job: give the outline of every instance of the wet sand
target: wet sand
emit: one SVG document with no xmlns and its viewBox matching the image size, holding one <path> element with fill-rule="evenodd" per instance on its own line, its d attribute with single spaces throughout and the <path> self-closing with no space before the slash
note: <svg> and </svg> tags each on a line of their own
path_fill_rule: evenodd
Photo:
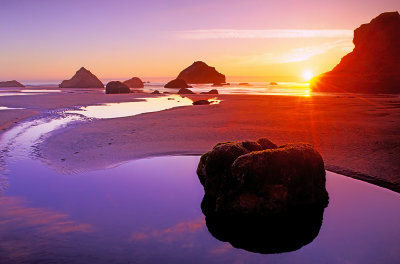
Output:
<svg viewBox="0 0 400 264">
<path fill-rule="evenodd" d="M 400 98 L 396 96 L 352 96 L 344 95 L 303 97 L 256 95 L 218 95 L 224 101 L 218 105 L 181 107 L 153 113 L 147 113 L 129 117 L 97 120 L 67 127 L 54 133 L 39 146 L 39 153 L 42 160 L 57 171 L 68 173 L 112 167 L 132 159 L 163 155 L 182 155 L 203 154 L 219 141 L 254 139 L 261 137 L 267 137 L 278 145 L 290 142 L 310 142 L 322 153 L 327 169 L 342 174 L 367 181 L 400 192 Z M 39 112 L 47 110 L 105 102 L 131 101 L 143 95 L 105 95 L 98 92 L 70 93 L 65 88 L 63 94 L 35 95 L 35 100 L 27 101 L 26 96 L 14 96 L 11 100 L 0 98 L 0 105 L 10 106 L 23 105 Z M 4 122 L 1 118 L 0 125 Z"/>
</svg>

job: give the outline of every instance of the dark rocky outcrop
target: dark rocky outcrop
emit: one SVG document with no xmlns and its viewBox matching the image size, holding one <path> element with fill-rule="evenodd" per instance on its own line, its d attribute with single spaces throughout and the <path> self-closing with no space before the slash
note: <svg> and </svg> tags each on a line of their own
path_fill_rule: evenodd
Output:
<svg viewBox="0 0 400 264">
<path fill-rule="evenodd" d="M 130 88 L 144 88 L 144 84 L 141 79 L 137 77 L 134 77 L 130 79 L 123 82 L 125 84 Z"/>
<path fill-rule="evenodd" d="M 229 242 L 232 246 L 254 252 L 265 253 L 278 253 L 296 250 L 309 243 L 318 235 L 322 222 L 324 210 L 328 203 L 329 198 L 325 186 L 325 173 L 323 160 L 317 151 L 308 144 L 302 143 L 285 145 L 278 147 L 266 138 L 262 138 L 256 141 L 231 142 L 219 143 L 201 157 L 197 170 L 198 177 L 205 191 L 201 206 L 202 210 L 206 217 L 206 224 L 211 234 L 219 240 Z"/>
<path fill-rule="evenodd" d="M 11 80 L 13 81 L 4 81 L 0 82 L 0 87 L 25 87 L 24 85 L 19 82 L 15 80 Z"/>
<path fill-rule="evenodd" d="M 207 64 L 201 61 L 196 61 L 190 66 L 185 69 L 181 72 L 180 73 L 177 78 L 185 80 L 188 83 L 200 84 L 209 83 L 225 83 L 226 81 L 225 75 L 224 75 L 220 73 L 213 67 L 208 66 Z"/>
<path fill-rule="evenodd" d="M 117 94 L 126 93 L 130 93 L 130 88 L 125 84 L 119 81 L 112 81 L 108 83 L 107 82 L 106 89 L 105 93 L 108 94 Z"/>
<path fill-rule="evenodd" d="M 152 94 L 159 94 L 161 93 L 157 90 L 156 90 L 151 93 Z"/>
<path fill-rule="evenodd" d="M 198 101 L 194 101 L 193 104 L 194 105 L 209 105 L 211 102 L 207 100 L 196 100 Z"/>
<path fill-rule="evenodd" d="M 194 92 L 189 89 L 185 88 L 181 88 L 178 92 L 178 94 L 194 94 Z"/>
<path fill-rule="evenodd" d="M 82 66 L 70 80 L 65 80 L 58 86 L 61 88 L 104 88 L 104 84 L 93 74 L 89 71 L 83 67 Z"/>
<path fill-rule="evenodd" d="M 167 83 L 164 87 L 167 88 L 190 88 L 192 87 L 188 85 L 185 80 L 181 79 L 175 79 Z"/>
<path fill-rule="evenodd" d="M 297 144 L 288 144 L 277 148 L 273 143 L 266 139 L 261 139 L 255 142 L 250 141 L 219 143 L 213 149 L 202 156 L 197 171 L 200 181 L 204 186 L 207 205 L 204 209 L 216 213 L 231 215 L 276 215 L 287 212 L 293 209 L 318 205 L 325 207 L 328 202 L 328 196 L 325 186 L 325 173 L 323 161 L 319 153 L 308 144 L 301 143 Z"/>
<path fill-rule="evenodd" d="M 219 94 L 217 89 L 213 89 L 207 92 L 201 92 L 201 94 L 211 94 L 218 95 Z"/>
<path fill-rule="evenodd" d="M 334 67 L 332 71 L 322 74 L 314 78 L 310 83 L 312 91 L 329 92 L 346 92 L 369 93 L 400 93 L 400 14 L 396 12 L 381 13 L 378 17 L 372 19 L 370 23 L 362 25 L 354 31 L 354 35 L 353 42 L 355 46 L 353 51 L 342 58 L 339 64 Z"/>
</svg>

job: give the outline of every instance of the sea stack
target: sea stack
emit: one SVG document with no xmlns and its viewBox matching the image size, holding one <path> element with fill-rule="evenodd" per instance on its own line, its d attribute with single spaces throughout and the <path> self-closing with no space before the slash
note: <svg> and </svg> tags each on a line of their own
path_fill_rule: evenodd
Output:
<svg viewBox="0 0 400 264">
<path fill-rule="evenodd" d="M 353 51 L 342 58 L 339 64 L 333 68 L 333 70 L 315 77 L 311 82 L 310 86 L 313 91 L 328 92 L 344 92 L 367 93 L 400 93 L 400 14 L 397 12 L 386 12 L 371 20 L 370 23 L 362 25 L 354 31 L 354 35 L 353 42 L 355 46 Z"/>
<path fill-rule="evenodd" d="M 136 77 L 134 77 L 130 79 L 123 82 L 125 84 L 130 88 L 144 88 L 144 86 L 143 82 L 140 78 Z"/>
<path fill-rule="evenodd" d="M 207 64 L 201 61 L 196 61 L 190 66 L 185 69 L 178 75 L 177 79 L 182 79 L 186 81 L 188 83 L 196 84 L 213 83 L 225 83 L 226 81 L 225 75 L 224 75 L 220 73 L 213 67 L 208 66 Z"/>
<path fill-rule="evenodd" d="M 187 84 L 183 79 L 175 79 L 167 83 L 164 87 L 167 88 L 193 88 Z"/>
<path fill-rule="evenodd" d="M 25 87 L 24 85 L 19 82 L 15 80 L 11 80 L 13 81 L 4 81 L 0 82 L 0 87 Z"/>
<path fill-rule="evenodd" d="M 65 80 L 58 86 L 61 88 L 104 88 L 104 84 L 93 74 L 88 70 L 83 67 L 82 66 L 70 80 Z"/>
</svg>

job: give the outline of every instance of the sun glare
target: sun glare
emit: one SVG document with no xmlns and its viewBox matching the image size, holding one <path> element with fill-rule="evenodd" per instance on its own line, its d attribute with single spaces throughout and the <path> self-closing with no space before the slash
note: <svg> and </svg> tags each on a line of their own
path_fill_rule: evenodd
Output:
<svg viewBox="0 0 400 264">
<path fill-rule="evenodd" d="M 310 81 L 314 76 L 313 72 L 309 70 L 307 70 L 303 72 L 302 76 L 305 81 Z"/>
</svg>

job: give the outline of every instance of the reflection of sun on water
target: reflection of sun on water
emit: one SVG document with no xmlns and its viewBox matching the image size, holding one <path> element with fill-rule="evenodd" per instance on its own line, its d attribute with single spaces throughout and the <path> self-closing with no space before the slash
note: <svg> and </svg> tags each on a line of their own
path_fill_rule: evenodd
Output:
<svg viewBox="0 0 400 264">
<path fill-rule="evenodd" d="M 313 72 L 309 70 L 307 70 L 303 72 L 302 76 L 305 81 L 310 81 L 314 76 Z"/>
</svg>

